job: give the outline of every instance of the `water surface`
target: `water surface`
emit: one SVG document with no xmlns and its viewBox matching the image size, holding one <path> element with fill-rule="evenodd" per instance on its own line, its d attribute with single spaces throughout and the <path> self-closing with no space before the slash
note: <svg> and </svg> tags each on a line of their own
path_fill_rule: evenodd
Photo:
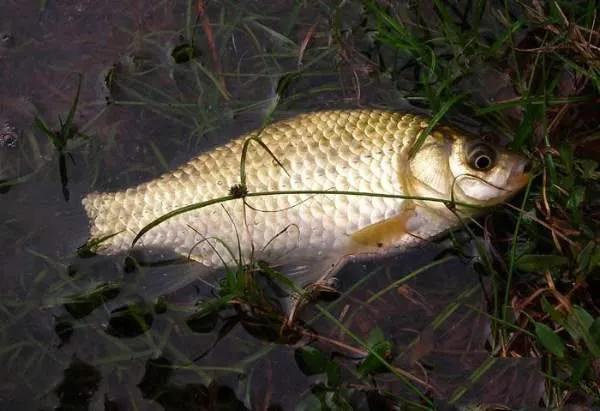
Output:
<svg viewBox="0 0 600 411">
<path fill-rule="evenodd" d="M 392 344 L 393 364 L 413 377 L 411 384 L 441 407 L 470 403 L 490 403 L 517 406 L 537 406 L 543 384 L 536 359 L 509 360 L 490 356 L 489 347 L 490 323 L 483 314 L 487 297 L 481 286 L 489 281 L 473 270 L 474 249 L 464 234 L 458 236 L 469 256 L 447 253 L 456 249 L 449 239 L 384 261 L 346 267 L 339 276 L 340 299 L 318 302 L 332 317 L 312 306 L 301 317 L 321 339 L 304 336 L 294 344 L 273 343 L 277 331 L 251 317 L 238 322 L 234 311 L 208 321 L 189 322 L 197 304 L 215 293 L 194 275 L 194 264 L 165 261 L 172 256 L 155 254 L 162 264 L 132 268 L 123 257 L 77 256 L 77 248 L 87 240 L 87 222 L 79 200 L 89 192 L 122 189 L 148 180 L 206 150 L 270 120 L 317 108 L 371 106 L 406 109 L 411 77 L 395 81 L 375 74 L 374 64 L 365 57 L 373 49 L 360 2 L 312 2 L 278 1 L 209 1 L 205 13 L 214 36 L 216 60 L 205 30 L 206 20 L 198 16 L 196 1 L 66 1 L 18 2 L 4 3 L 0 23 L 0 254 L 0 362 L 0 409 L 216 409 L 309 409 L 325 397 L 327 378 L 324 373 L 311 374 L 298 363 L 299 350 L 314 346 L 341 364 L 341 394 L 357 409 L 390 407 L 394 400 L 423 401 L 407 384 L 391 373 L 379 374 L 371 381 L 356 379 L 358 339 L 365 340 L 377 327 Z M 60 153 L 34 122 L 36 115 L 52 130 L 59 129 L 74 101 L 80 74 L 81 92 L 74 121 L 77 131 L 62 153 L 65 159 L 61 184 Z M 413 272 L 432 262 L 435 268 Z"/>
</svg>

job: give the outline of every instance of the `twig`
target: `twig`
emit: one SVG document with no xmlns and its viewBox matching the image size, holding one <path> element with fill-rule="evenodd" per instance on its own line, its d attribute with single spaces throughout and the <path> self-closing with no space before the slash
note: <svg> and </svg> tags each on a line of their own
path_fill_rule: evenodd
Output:
<svg viewBox="0 0 600 411">
<path fill-rule="evenodd" d="M 368 355 L 368 351 L 349 345 L 338 340 L 321 335 L 315 333 L 305 329 L 302 329 L 300 332 L 305 336 L 310 338 L 314 340 L 329 344 L 345 350 L 361 357 L 365 357 Z"/>
<path fill-rule="evenodd" d="M 314 36 L 314 32 L 317 25 L 316 21 L 310 28 L 303 39 L 302 43 L 300 44 L 298 56 L 298 61 L 297 63 L 299 67 L 302 63 L 302 60 L 305 52 L 309 43 Z"/>
</svg>

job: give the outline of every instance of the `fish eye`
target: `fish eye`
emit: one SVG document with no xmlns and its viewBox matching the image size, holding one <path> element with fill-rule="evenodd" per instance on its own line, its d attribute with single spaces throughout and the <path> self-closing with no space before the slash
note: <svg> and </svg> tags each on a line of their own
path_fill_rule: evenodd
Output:
<svg viewBox="0 0 600 411">
<path fill-rule="evenodd" d="M 496 154 L 493 148 L 486 144 L 477 144 L 471 148 L 468 157 L 469 166 L 474 169 L 480 171 L 486 171 L 490 169 L 494 166 Z"/>
</svg>

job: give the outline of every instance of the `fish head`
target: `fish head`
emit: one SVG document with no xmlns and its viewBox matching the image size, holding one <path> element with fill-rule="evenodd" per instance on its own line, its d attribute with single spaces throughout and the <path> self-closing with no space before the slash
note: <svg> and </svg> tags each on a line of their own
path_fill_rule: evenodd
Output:
<svg viewBox="0 0 600 411">
<path fill-rule="evenodd" d="M 525 156 L 508 150 L 483 138 L 473 136 L 453 128 L 444 126 L 435 129 L 410 161 L 412 177 L 417 180 L 421 187 L 427 187 L 425 193 L 442 195 L 446 199 L 479 207 L 487 207 L 501 203 L 515 194 L 527 184 L 529 177 L 527 168 L 529 161 Z"/>
</svg>

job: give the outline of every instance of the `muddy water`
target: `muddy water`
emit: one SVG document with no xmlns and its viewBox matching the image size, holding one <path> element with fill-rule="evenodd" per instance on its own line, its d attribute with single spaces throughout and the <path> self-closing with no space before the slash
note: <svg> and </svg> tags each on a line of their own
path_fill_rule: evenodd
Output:
<svg viewBox="0 0 600 411">
<path fill-rule="evenodd" d="M 169 254 L 154 253 L 160 264 L 132 268 L 123 257 L 78 256 L 76 250 L 87 239 L 87 224 L 79 199 L 94 190 L 115 190 L 147 180 L 209 148 L 266 121 L 315 108 L 369 105 L 404 109 L 403 92 L 372 72 L 376 69 L 364 56 L 373 47 L 365 30 L 360 2 L 318 2 L 268 1 L 210 2 L 199 19 L 196 1 L 28 1 L 4 0 L 0 14 L 0 399 L 0 409 L 184 409 L 188 408 L 253 409 L 312 409 L 319 401 L 327 377 L 304 370 L 297 361 L 299 347 L 316 347 L 342 364 L 340 391 L 356 409 L 381 409 L 392 405 L 390 398 L 420 400 L 402 379 L 389 373 L 377 375 L 377 387 L 355 380 L 357 343 L 347 331 L 364 340 L 378 326 L 393 347 L 393 364 L 412 375 L 411 383 L 441 407 L 469 403 L 492 403 L 513 406 L 536 406 L 543 386 L 537 361 L 500 359 L 489 355 L 490 322 L 477 311 L 485 309 L 486 294 L 480 286 L 488 281 L 473 270 L 473 259 L 451 253 L 448 239 L 388 260 L 346 267 L 339 276 L 339 299 L 319 302 L 332 318 L 312 306 L 301 317 L 321 339 L 302 338 L 293 345 L 273 343 L 274 330 L 253 321 L 234 321 L 232 311 L 210 321 L 189 322 L 196 304 L 215 292 L 194 277 L 194 265 L 171 260 Z M 65 128 L 61 136 L 72 136 L 61 152 L 36 124 L 36 116 L 53 132 L 60 129 L 75 98 L 80 74 L 82 86 L 71 135 Z M 474 255 L 468 240 L 461 236 L 463 249 Z M 215 49 L 210 48 L 206 27 L 213 32 Z M 414 271 L 433 263 L 432 269 Z"/>
</svg>

